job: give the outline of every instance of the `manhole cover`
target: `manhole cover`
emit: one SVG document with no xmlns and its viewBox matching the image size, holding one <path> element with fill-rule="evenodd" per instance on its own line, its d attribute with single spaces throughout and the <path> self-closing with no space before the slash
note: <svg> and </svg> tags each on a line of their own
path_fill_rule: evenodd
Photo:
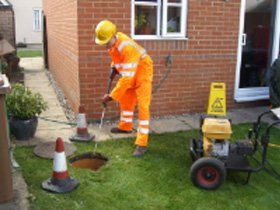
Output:
<svg viewBox="0 0 280 210">
<path fill-rule="evenodd" d="M 109 160 L 101 154 L 99 153 L 94 153 L 96 154 L 90 153 L 86 153 L 72 158 L 70 160 L 71 165 L 77 168 L 89 169 L 95 171 L 96 171 L 101 167 L 106 164 L 106 162 Z"/>
<path fill-rule="evenodd" d="M 53 154 L 54 156 L 56 142 L 45 142 L 47 143 L 42 143 L 37 145 L 34 150 L 34 153 L 38 156 L 44 158 L 54 159 L 53 158 Z M 66 157 L 67 157 L 73 154 L 77 149 L 74 145 L 66 142 L 64 142 L 64 149 Z"/>
</svg>

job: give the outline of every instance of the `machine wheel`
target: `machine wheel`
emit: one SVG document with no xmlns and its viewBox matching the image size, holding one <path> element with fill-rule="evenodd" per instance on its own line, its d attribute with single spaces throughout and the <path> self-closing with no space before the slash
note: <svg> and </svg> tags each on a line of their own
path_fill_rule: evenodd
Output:
<svg viewBox="0 0 280 210">
<path fill-rule="evenodd" d="M 194 162 L 194 163 L 191 168 L 190 172 L 190 176 L 193 183 L 197 187 L 209 190 L 217 189 L 225 180 L 226 176 L 226 170 L 224 166 L 223 162 L 215 158 L 209 157 L 204 157 L 206 158 L 201 158 Z"/>
</svg>

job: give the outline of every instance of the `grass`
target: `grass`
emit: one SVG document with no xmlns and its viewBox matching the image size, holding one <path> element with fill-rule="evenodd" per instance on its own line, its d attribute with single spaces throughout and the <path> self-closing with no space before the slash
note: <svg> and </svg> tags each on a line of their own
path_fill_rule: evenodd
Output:
<svg viewBox="0 0 280 210">
<path fill-rule="evenodd" d="M 97 151 L 105 155 L 110 159 L 106 165 L 101 168 L 98 172 L 74 168 L 68 165 L 70 175 L 80 180 L 80 186 L 75 190 L 67 194 L 54 194 L 48 193 L 40 188 L 42 182 L 51 176 L 52 170 L 52 161 L 38 158 L 33 153 L 33 148 L 23 147 L 16 148 L 16 158 L 22 168 L 23 175 L 28 185 L 29 192 L 31 193 L 30 200 L 32 209 L 60 209 L 75 210 L 82 209 L 86 210 L 90 209 L 111 210 L 118 209 L 122 210 L 141 209 L 153 209 L 157 210 L 172 209 L 176 210 L 181 209 L 205 209 L 209 210 L 230 209 L 279 209 L 280 203 L 280 183 L 263 171 L 252 175 L 249 185 L 242 185 L 235 182 L 236 175 L 244 177 L 245 174 L 237 174 L 233 173 L 229 174 L 226 181 L 218 190 L 212 191 L 201 190 L 193 186 L 189 178 L 189 171 L 192 164 L 188 154 L 188 138 L 198 136 L 198 131 L 189 131 L 187 132 L 180 132 L 157 135 L 151 135 L 149 151 L 145 157 L 138 159 L 131 156 L 134 147 L 133 143 L 133 139 L 127 139 L 115 140 L 99 143 Z M 269 159 L 276 169 L 280 170 L 280 148 L 269 148 Z M 244 124 L 242 125 L 234 126 L 234 138 L 239 139 L 243 138 L 250 125 Z M 92 151 L 94 144 L 81 144 L 76 144 L 78 150 L 77 154 Z M 272 143 L 279 144 L 278 138 L 280 135 L 280 130 L 273 129 L 271 137 Z"/>
<path fill-rule="evenodd" d="M 20 58 L 31 57 L 42 57 L 43 55 L 43 54 L 42 50 L 18 50 L 17 52 L 17 56 L 22 57 Z"/>
</svg>

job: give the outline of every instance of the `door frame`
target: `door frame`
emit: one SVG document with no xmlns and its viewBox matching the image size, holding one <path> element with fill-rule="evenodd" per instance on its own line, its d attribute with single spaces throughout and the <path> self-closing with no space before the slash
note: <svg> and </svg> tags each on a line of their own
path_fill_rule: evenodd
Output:
<svg viewBox="0 0 280 210">
<path fill-rule="evenodd" d="M 240 80 L 240 71 L 242 59 L 242 38 L 244 30 L 245 16 L 246 0 L 241 0 L 240 11 L 239 33 L 237 53 L 237 59 L 236 70 L 235 81 L 234 98 L 236 102 L 245 102 L 269 99 L 269 88 L 267 87 L 243 88 L 239 88 Z M 272 15 L 275 19 L 274 24 L 274 30 L 272 38 L 272 42 L 271 65 L 278 56 L 279 52 L 280 29 L 280 0 L 274 0 L 275 8 L 275 10 Z"/>
</svg>

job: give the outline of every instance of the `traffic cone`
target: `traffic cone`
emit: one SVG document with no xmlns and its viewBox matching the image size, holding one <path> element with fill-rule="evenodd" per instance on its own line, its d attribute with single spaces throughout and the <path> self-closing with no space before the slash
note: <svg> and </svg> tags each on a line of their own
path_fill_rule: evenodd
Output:
<svg viewBox="0 0 280 210">
<path fill-rule="evenodd" d="M 80 141 L 85 142 L 92 141 L 94 139 L 94 135 L 92 135 L 88 132 L 87 125 L 85 110 L 84 106 L 80 106 L 79 109 L 79 113 L 77 117 L 77 130 L 76 134 L 70 137 L 70 140 L 73 141 Z"/>
<path fill-rule="evenodd" d="M 42 188 L 45 190 L 56 193 L 64 193 L 69 192 L 73 190 L 79 185 L 79 181 L 73 178 L 69 177 L 69 175 L 67 169 L 66 159 L 64 150 L 64 146 L 63 142 L 61 138 L 57 138 L 56 142 L 56 146 L 54 155 L 53 164 L 53 171 L 52 178 L 50 178 L 42 182 Z"/>
</svg>

